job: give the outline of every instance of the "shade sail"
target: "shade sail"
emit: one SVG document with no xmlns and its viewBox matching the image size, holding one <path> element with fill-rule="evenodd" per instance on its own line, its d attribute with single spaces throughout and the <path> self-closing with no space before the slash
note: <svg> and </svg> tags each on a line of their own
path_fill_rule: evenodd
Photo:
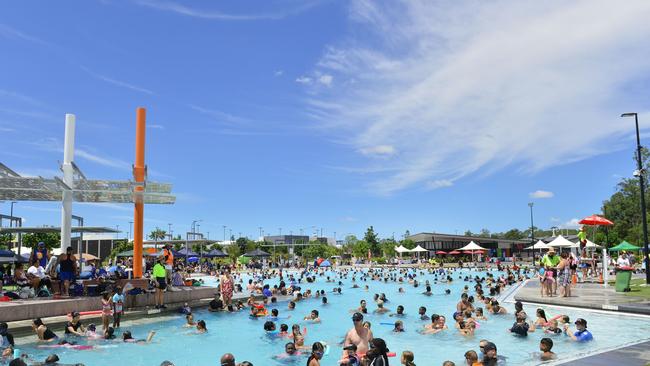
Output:
<svg viewBox="0 0 650 366">
<path fill-rule="evenodd" d="M 585 225 L 600 226 L 610 226 L 615 224 L 611 221 L 603 217 L 596 215 L 592 215 L 590 216 L 585 218 L 580 221 L 579 220 L 579 224 Z"/>
<path fill-rule="evenodd" d="M 487 249 L 480 246 L 472 241 L 470 243 L 463 247 L 458 249 L 458 250 L 462 251 L 469 250 L 467 251 L 482 250 L 487 250 Z"/>
<path fill-rule="evenodd" d="M 571 247 L 575 243 L 573 243 L 565 238 L 561 235 L 558 235 L 554 240 L 549 243 L 548 244 L 549 247 L 560 248 Z"/>
<path fill-rule="evenodd" d="M 394 248 L 397 253 L 407 253 L 412 251 L 408 249 L 401 245 Z"/>
<path fill-rule="evenodd" d="M 536 250 L 549 249 L 550 247 L 545 243 L 541 240 L 537 240 L 539 241 L 533 245 L 529 247 L 525 248 L 525 250 Z"/>
<path fill-rule="evenodd" d="M 641 248 L 631 244 L 626 241 L 623 241 L 623 242 L 616 246 L 609 249 L 609 251 L 633 251 L 640 250 Z"/>
<path fill-rule="evenodd" d="M 428 252 L 428 250 L 424 248 L 419 245 L 414 248 L 415 249 L 413 249 L 409 251 L 418 253 L 422 252 Z"/>
<path fill-rule="evenodd" d="M 255 249 L 255 250 L 244 254 L 243 256 L 246 257 L 269 257 L 270 255 L 270 254 L 259 249 Z"/>
</svg>

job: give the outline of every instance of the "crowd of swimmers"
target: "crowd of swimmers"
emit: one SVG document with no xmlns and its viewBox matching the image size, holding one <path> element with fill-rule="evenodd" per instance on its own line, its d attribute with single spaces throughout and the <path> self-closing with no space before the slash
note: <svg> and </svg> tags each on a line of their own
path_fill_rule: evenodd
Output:
<svg viewBox="0 0 650 366">
<path fill-rule="evenodd" d="M 305 344 L 308 329 L 297 324 L 290 325 L 283 322 L 291 317 L 282 315 L 275 304 L 279 295 L 289 296 L 288 309 L 294 310 L 298 303 L 316 298 L 324 306 L 329 303 L 327 295 L 342 295 L 343 279 L 351 279 L 353 289 L 369 290 L 369 281 L 400 284 L 399 293 L 405 292 L 405 287 L 422 288 L 421 295 L 432 296 L 432 285 L 453 283 L 456 270 L 430 268 L 426 270 L 388 269 L 370 269 L 366 270 L 342 269 L 335 271 L 337 278 L 325 271 L 316 269 L 285 273 L 280 270 L 256 271 L 245 289 L 252 295 L 245 302 L 219 296 L 210 302 L 208 310 L 228 312 L 249 311 L 250 317 L 264 319 L 263 330 L 269 337 L 285 339 L 283 351 L 273 359 L 295 362 L 303 358 L 308 366 L 320 366 L 322 358 L 336 347 L 341 350 L 339 365 L 358 366 L 389 366 L 390 359 L 399 355 L 390 352 L 386 339 L 373 337 L 370 323 L 363 318 L 370 312 L 377 315 L 386 314 L 395 321 L 389 322 L 394 333 L 405 332 L 404 323 L 405 307 L 399 304 L 394 312 L 384 306 L 389 300 L 385 293 L 374 294 L 375 309 L 369 310 L 366 300 L 360 300 L 359 307 L 350 310 L 352 325 L 340 344 L 328 344 L 322 341 Z M 513 324 L 507 331 L 518 337 L 528 337 L 533 333 L 541 334 L 538 352 L 535 357 L 541 362 L 556 359 L 553 344 L 563 339 L 567 341 L 586 342 L 594 339 L 587 327 L 587 320 L 580 318 L 574 321 L 575 330 L 571 329 L 569 316 L 561 314 L 549 318 L 543 309 L 536 309 L 534 317 L 529 317 L 519 302 L 515 303 L 515 309 L 512 315 L 498 302 L 497 297 L 505 287 L 527 278 L 528 271 L 511 271 L 507 268 L 505 275 L 495 276 L 490 272 L 474 276 L 460 275 L 457 280 L 466 282 L 450 320 L 440 313 L 428 315 L 426 306 L 417 307 L 418 319 L 426 323 L 417 331 L 422 334 L 434 334 L 442 332 L 455 332 L 461 337 L 471 337 L 488 317 L 514 317 Z M 150 343 L 156 333 L 152 331 L 143 339 L 134 338 L 130 331 L 123 331 L 120 338 L 115 334 L 120 325 L 124 296 L 118 288 L 114 294 L 102 294 L 102 332 L 93 324 L 84 327 L 79 313 L 72 313 L 63 328 L 64 337 L 60 337 L 40 319 L 33 319 L 32 326 L 41 347 L 83 349 L 102 347 L 102 343 L 82 344 L 81 339 L 116 341 L 140 344 Z M 468 350 L 464 355 L 468 366 L 489 366 L 503 364 L 505 357 L 498 354 L 496 343 L 482 339 L 478 344 L 478 350 Z M 0 332 L 3 350 L 2 361 L 10 365 L 41 364 L 16 349 L 6 324 L 0 322 Z M 194 314 L 187 303 L 179 311 L 186 317 L 184 327 L 191 328 L 199 335 L 208 332 L 206 321 L 194 319 Z M 303 283 L 314 283 L 319 276 L 336 285 L 330 292 L 300 288 Z M 243 287 L 242 276 L 228 272 L 225 278 L 230 282 L 225 290 L 238 291 Z M 220 359 L 220 366 L 253 366 L 250 361 L 236 363 L 234 354 L 226 353 Z M 415 353 L 405 350 L 399 357 L 400 365 L 415 366 Z M 301 319 L 310 324 L 321 323 L 321 314 L 317 309 L 313 309 Z M 272 287 L 264 282 L 271 279 L 280 280 Z M 427 273 L 434 276 L 431 280 L 419 281 Z M 439 295 L 452 296 L 451 290 L 447 289 Z M 445 361 L 444 366 L 454 366 L 453 362 Z M 165 360 L 164 365 L 174 365 Z"/>
</svg>

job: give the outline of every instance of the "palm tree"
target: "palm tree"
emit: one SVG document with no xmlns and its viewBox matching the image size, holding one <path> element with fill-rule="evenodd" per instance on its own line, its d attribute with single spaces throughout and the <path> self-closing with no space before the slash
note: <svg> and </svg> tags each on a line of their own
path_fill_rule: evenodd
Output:
<svg viewBox="0 0 650 366">
<path fill-rule="evenodd" d="M 166 231 L 163 230 L 158 227 L 156 227 L 156 229 L 152 231 L 149 235 L 149 239 L 156 241 L 155 248 L 157 251 L 157 241 L 160 240 L 164 239 L 167 235 Z"/>
</svg>

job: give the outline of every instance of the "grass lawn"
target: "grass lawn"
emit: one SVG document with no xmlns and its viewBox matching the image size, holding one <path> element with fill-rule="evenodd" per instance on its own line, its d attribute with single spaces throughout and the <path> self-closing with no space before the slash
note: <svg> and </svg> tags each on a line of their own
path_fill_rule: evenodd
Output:
<svg viewBox="0 0 650 366">
<path fill-rule="evenodd" d="M 650 299 L 650 286 L 645 284 L 645 279 L 632 279 L 630 285 L 631 292 L 623 293 L 628 296 L 639 297 L 646 299 Z M 613 288 L 615 286 L 615 282 L 610 280 L 610 284 Z"/>
</svg>

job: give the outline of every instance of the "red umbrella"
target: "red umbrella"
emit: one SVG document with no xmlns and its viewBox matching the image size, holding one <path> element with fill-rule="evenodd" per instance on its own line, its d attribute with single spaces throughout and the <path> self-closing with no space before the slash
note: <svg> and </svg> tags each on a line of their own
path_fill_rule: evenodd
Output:
<svg viewBox="0 0 650 366">
<path fill-rule="evenodd" d="M 592 215 L 590 216 L 585 218 L 580 221 L 579 220 L 579 224 L 585 225 L 600 226 L 610 226 L 615 224 L 611 221 L 603 217 L 596 215 Z"/>
<path fill-rule="evenodd" d="M 466 251 L 461 252 L 464 254 L 474 254 L 474 252 L 470 250 L 466 250 Z"/>
<path fill-rule="evenodd" d="M 444 255 L 448 254 L 447 252 L 439 250 L 440 251 L 436 251 L 435 254 L 438 255 Z"/>
<path fill-rule="evenodd" d="M 461 254 L 461 252 L 456 250 L 454 250 L 448 253 L 448 254 L 452 255 L 456 255 Z"/>
</svg>

